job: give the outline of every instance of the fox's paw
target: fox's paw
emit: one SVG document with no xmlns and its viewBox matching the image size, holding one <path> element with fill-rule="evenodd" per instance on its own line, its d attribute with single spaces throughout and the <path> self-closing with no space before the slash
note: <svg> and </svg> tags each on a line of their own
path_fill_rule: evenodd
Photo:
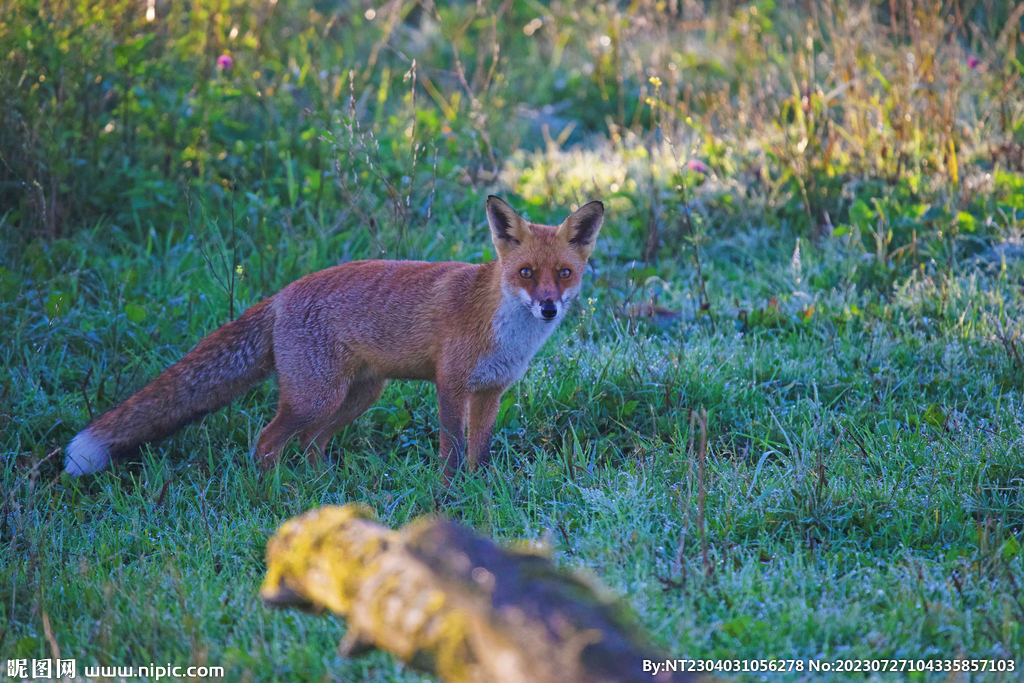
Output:
<svg viewBox="0 0 1024 683">
<path fill-rule="evenodd" d="M 110 463 L 110 452 L 108 447 L 92 434 L 90 429 L 86 429 L 76 435 L 71 441 L 66 449 L 65 470 L 71 475 L 76 477 L 95 472 L 102 469 Z"/>
</svg>

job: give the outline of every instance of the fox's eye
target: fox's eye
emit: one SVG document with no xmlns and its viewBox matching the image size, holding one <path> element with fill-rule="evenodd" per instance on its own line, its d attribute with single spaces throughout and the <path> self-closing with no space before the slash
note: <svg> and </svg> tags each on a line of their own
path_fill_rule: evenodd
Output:
<svg viewBox="0 0 1024 683">
<path fill-rule="evenodd" d="M 532 270 L 529 268 L 522 268 L 519 272 L 520 276 L 524 279 L 528 279 L 532 278 Z"/>
<path fill-rule="evenodd" d="M 559 278 L 562 279 L 568 279 L 571 275 L 572 273 L 570 269 L 562 269 L 559 274 Z"/>
</svg>

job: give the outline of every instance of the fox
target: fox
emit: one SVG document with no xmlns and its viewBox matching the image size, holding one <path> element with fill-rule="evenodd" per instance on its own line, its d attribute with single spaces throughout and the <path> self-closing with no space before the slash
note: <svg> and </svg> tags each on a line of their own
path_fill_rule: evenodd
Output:
<svg viewBox="0 0 1024 683">
<path fill-rule="evenodd" d="M 580 292 L 583 274 L 605 217 L 601 201 L 584 204 L 557 226 L 530 223 L 493 194 L 487 199 L 485 212 L 497 258 L 482 264 L 396 260 L 364 260 L 344 263 L 300 278 L 212 332 L 181 359 L 125 401 L 102 414 L 71 439 L 65 451 L 65 472 L 76 477 L 97 472 L 114 460 L 133 455 L 143 444 L 156 442 L 229 403 L 276 371 L 279 390 L 276 414 L 259 435 L 253 454 L 264 472 L 276 466 L 283 448 L 296 436 L 309 461 L 320 462 L 331 437 L 376 403 L 389 380 L 421 380 L 435 383 L 440 427 L 439 451 L 444 479 L 448 483 L 461 467 L 480 468 L 489 464 L 493 431 L 502 395 L 526 370 L 533 357 L 564 318 L 571 303 Z"/>
</svg>

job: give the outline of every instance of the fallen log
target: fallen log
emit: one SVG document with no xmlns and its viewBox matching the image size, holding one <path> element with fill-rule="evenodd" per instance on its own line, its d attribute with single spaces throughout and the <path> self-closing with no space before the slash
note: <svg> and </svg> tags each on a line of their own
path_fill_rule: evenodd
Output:
<svg viewBox="0 0 1024 683">
<path fill-rule="evenodd" d="M 696 682 L 702 678 L 668 671 L 654 676 L 644 660 L 661 664 L 668 658 L 648 647 L 618 601 L 606 595 L 596 585 L 557 569 L 548 558 L 535 552 L 504 549 L 457 524 L 441 519 L 422 520 L 395 531 L 376 522 L 372 509 L 359 503 L 336 507 L 322 507 L 287 521 L 267 544 L 267 572 L 260 596 L 270 605 L 296 607 L 312 611 L 329 610 L 348 619 L 348 631 L 340 646 L 343 654 L 353 657 L 373 647 L 387 650 L 415 668 L 437 675 L 445 683 L 569 683 Z"/>
</svg>

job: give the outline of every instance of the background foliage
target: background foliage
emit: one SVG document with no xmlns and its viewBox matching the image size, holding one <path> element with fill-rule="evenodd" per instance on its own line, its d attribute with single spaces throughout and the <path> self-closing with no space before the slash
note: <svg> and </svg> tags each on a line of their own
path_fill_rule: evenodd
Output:
<svg viewBox="0 0 1024 683">
<path fill-rule="evenodd" d="M 418 680 L 383 655 L 348 663 L 333 654 L 342 623 L 266 610 L 254 600 L 266 535 L 285 517 L 322 503 L 364 500 L 395 525 L 423 512 L 442 511 L 501 538 L 545 538 L 566 565 L 593 570 L 625 595 L 655 640 L 678 657 L 1021 657 L 1024 503 L 1021 220 L 1024 216 L 1023 4 L 980 0 L 881 2 L 486 2 L 472 3 L 183 0 L 0 0 L 0 265 L 2 506 L 0 515 L 0 656 L 47 657 L 54 645 L 88 663 L 196 662 L 227 666 L 233 679 Z M 273 409 L 271 384 L 148 452 L 142 461 L 77 483 L 59 475 L 60 447 L 94 415 L 123 399 L 215 327 L 305 273 L 356 257 L 490 260 L 483 201 L 496 191 L 534 220 L 555 222 L 584 200 L 603 199 L 610 210 L 580 307 L 502 404 L 494 468 L 447 493 L 438 484 L 433 388 L 393 384 L 378 405 L 333 441 L 334 465 L 313 471 L 293 460 L 268 481 L 258 479 L 246 452 Z M 708 409 L 707 461 L 701 465 L 690 410 Z"/>
</svg>

